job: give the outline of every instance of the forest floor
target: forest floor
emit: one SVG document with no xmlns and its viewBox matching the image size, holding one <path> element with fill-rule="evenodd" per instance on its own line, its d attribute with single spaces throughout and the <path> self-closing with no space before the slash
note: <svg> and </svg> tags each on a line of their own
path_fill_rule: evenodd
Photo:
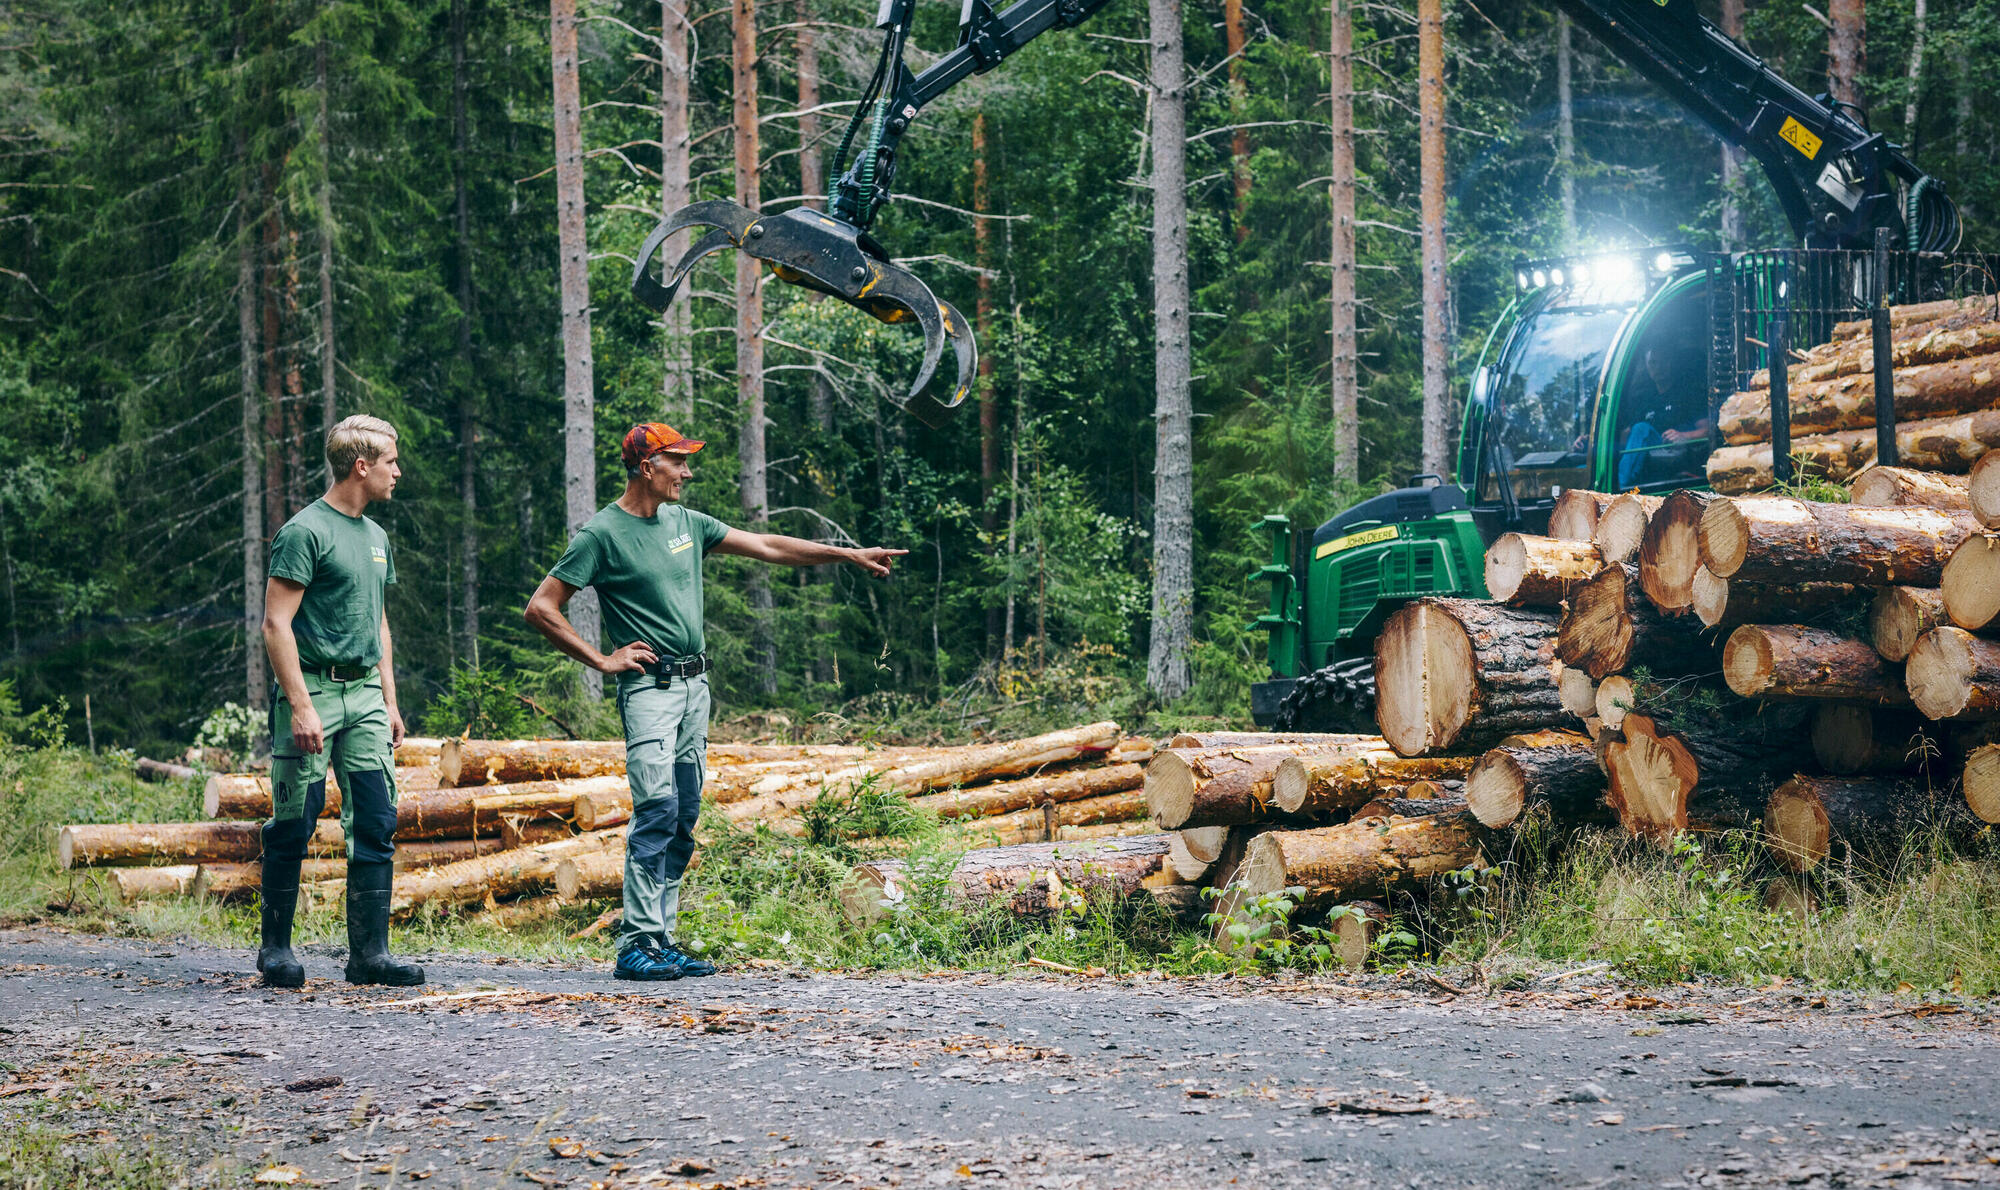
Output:
<svg viewBox="0 0 2000 1190">
<path fill-rule="evenodd" d="M 561 1187 L 661 1185 L 1114 1187 L 1311 1186 L 2000 1186 L 2000 1138 L 1991 1104 L 2000 1029 L 1991 1005 L 1923 1005 L 1872 994 L 1674 984 L 1638 993 L 1593 964 L 1513 990 L 1457 992 L 1431 975 L 1357 979 L 832 975 L 758 961 L 699 982 L 617 984 L 603 965 L 428 955 L 428 987 L 359 990 L 339 981 L 337 947 L 309 946 L 307 988 L 284 993 L 257 987 L 247 953 L 178 938 L 116 939 L 39 926 L 0 932 L 0 1185 L 234 1185 Z"/>
</svg>

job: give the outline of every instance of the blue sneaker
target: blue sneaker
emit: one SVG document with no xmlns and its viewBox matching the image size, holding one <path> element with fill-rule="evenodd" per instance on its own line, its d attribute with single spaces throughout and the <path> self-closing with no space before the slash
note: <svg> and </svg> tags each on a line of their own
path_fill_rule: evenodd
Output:
<svg viewBox="0 0 2000 1190">
<path fill-rule="evenodd" d="M 671 981 L 680 979 L 684 973 L 682 965 L 671 960 L 649 944 L 641 942 L 626 947 L 619 953 L 614 971 L 614 978 L 622 980 L 649 981 Z"/>
<path fill-rule="evenodd" d="M 655 954 L 677 965 L 682 976 L 687 977 L 702 977 L 717 974 L 718 968 L 713 962 L 687 954 L 670 942 L 664 947 L 655 949 Z"/>
</svg>

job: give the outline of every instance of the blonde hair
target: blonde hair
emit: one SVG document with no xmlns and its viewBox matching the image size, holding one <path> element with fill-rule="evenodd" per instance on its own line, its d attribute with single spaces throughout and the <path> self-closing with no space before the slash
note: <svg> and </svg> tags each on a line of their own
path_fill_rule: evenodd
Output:
<svg viewBox="0 0 2000 1190">
<path fill-rule="evenodd" d="M 372 463 L 379 459 L 383 452 L 396 443 L 398 436 L 396 429 L 387 421 L 373 416 L 358 414 L 343 419 L 328 432 L 326 443 L 326 456 L 334 481 L 344 480 L 350 475 L 356 461 L 364 459 Z"/>
</svg>

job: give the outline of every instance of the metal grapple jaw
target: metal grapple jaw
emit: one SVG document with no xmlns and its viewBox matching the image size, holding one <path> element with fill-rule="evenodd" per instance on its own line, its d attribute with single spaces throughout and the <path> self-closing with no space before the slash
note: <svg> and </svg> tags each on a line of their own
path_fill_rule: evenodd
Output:
<svg viewBox="0 0 2000 1190">
<path fill-rule="evenodd" d="M 776 214 L 760 214 L 728 200 L 709 200 L 684 207 L 657 226 L 640 247 L 632 281 L 633 296 L 651 309 L 664 312 L 695 265 L 704 257 L 730 246 L 770 263 L 779 279 L 836 297 L 886 323 L 916 322 L 926 335 L 922 367 L 909 393 L 907 410 L 932 426 L 965 400 L 977 370 L 977 350 L 970 326 L 957 310 L 939 298 L 916 276 L 892 264 L 875 241 L 849 224 L 810 208 L 798 207 Z M 677 263 L 657 280 L 651 263 L 669 237 L 693 226 L 714 228 L 685 251 Z M 955 352 L 957 376 L 948 400 L 940 400 L 923 394 L 936 370 L 947 339 Z"/>
</svg>

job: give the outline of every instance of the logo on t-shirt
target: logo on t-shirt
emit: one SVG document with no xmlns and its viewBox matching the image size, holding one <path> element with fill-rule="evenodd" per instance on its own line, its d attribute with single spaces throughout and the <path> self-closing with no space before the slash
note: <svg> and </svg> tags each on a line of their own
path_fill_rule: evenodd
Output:
<svg viewBox="0 0 2000 1190">
<path fill-rule="evenodd" d="M 678 554 L 693 546 L 694 542 L 691 534 L 684 533 L 670 542 L 670 554 Z"/>
<path fill-rule="evenodd" d="M 373 561 L 378 564 L 387 565 L 388 559 L 386 551 L 383 547 L 377 546 L 370 546 Z"/>
</svg>

